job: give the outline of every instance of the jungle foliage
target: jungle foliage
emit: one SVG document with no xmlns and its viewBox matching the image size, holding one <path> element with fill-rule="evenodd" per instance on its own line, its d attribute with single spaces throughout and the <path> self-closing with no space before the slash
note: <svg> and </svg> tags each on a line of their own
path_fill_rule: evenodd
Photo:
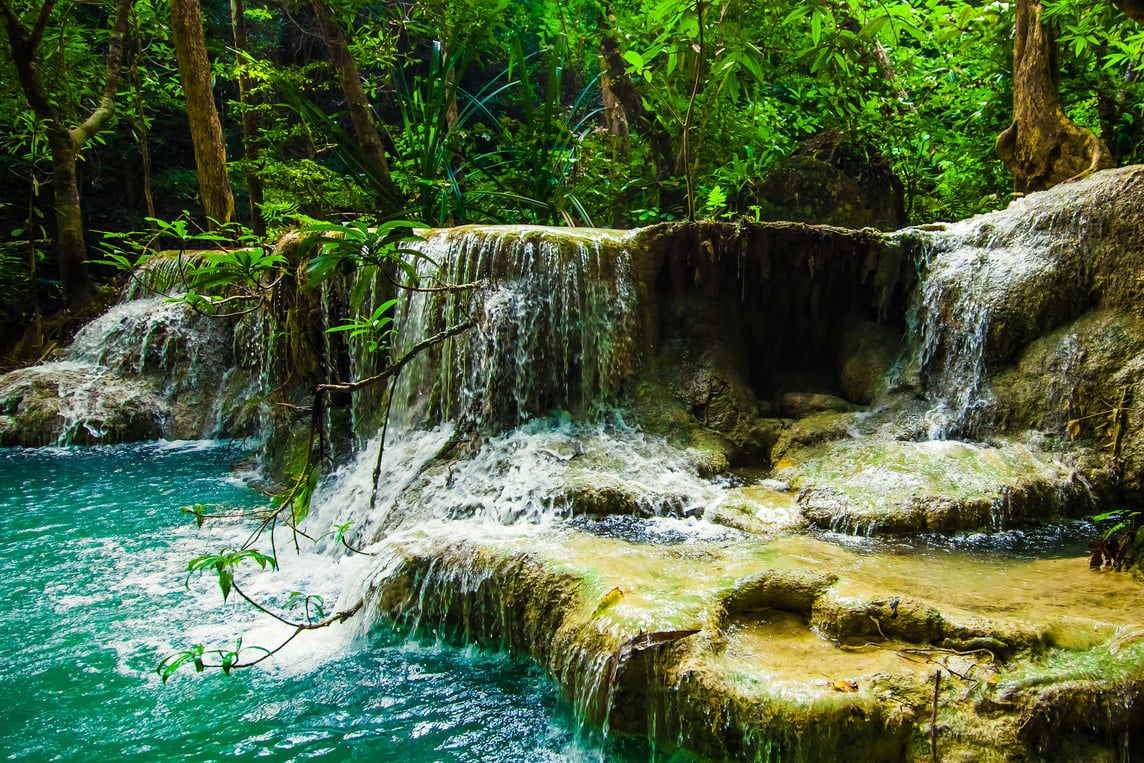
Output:
<svg viewBox="0 0 1144 763">
<path fill-rule="evenodd" d="M 318 222 L 409 220 L 436 226 L 481 222 L 632 226 L 692 216 L 732 219 L 769 214 L 763 178 L 797 152 L 825 158 L 852 175 L 873 168 L 898 184 L 908 223 L 960 218 L 1006 204 L 1014 184 L 994 152 L 994 140 L 1012 120 L 1014 6 L 961 0 L 762 0 L 631 0 L 363 2 L 359 0 L 292 0 L 276 3 L 204 0 L 201 9 L 203 38 L 239 222 L 266 236 Z M 190 127 L 200 107 L 185 101 L 166 0 L 131 0 L 114 93 L 107 92 L 122 1 L 2 0 L 7 34 L 0 49 L 0 159 L 8 181 L 0 187 L 0 317 L 6 330 L 65 303 L 69 274 L 62 273 L 53 143 L 63 126 L 82 124 L 95 107 L 112 102 L 115 114 L 74 147 L 88 259 L 99 259 L 100 233 L 156 230 L 154 220 L 177 220 L 185 210 L 207 229 Z M 1099 135 L 1120 164 L 1140 161 L 1144 152 L 1144 105 L 1138 73 L 1144 53 L 1144 30 L 1111 5 L 1052 0 L 1043 13 L 1059 44 L 1060 100 L 1068 118 Z M 38 41 L 36 70 L 48 103 L 30 104 L 21 75 L 27 51 L 12 35 L 17 28 Z M 96 281 L 110 276 L 96 264 Z"/>
</svg>

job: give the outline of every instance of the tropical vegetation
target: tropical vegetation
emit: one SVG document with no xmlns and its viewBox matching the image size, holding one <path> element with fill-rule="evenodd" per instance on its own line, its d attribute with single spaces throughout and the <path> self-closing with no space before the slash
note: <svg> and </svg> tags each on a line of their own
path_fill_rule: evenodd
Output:
<svg viewBox="0 0 1144 763">
<path fill-rule="evenodd" d="M 849 175 L 880 175 L 900 198 L 902 225 L 960 218 L 1005 205 L 1012 195 L 1053 183 L 1032 170 L 1037 146 L 1057 156 L 1057 132 L 1091 143 L 1079 169 L 1138 162 L 1144 153 L 1143 28 L 1112 4 L 885 0 L 721 0 L 407 1 L 315 0 L 268 3 L 240 0 L 0 0 L 5 42 L 0 48 L 0 160 L 7 182 L 0 186 L 0 324 L 12 339 L 61 307 L 82 315 L 129 231 L 163 246 L 172 221 L 230 238 L 271 239 L 288 229 L 324 222 L 407 220 L 437 227 L 479 222 L 629 227 L 683 218 L 762 219 L 772 216 L 764 179 L 793 156 L 806 154 L 832 162 Z M 1040 68 L 1014 67 L 1014 45 Z M 1049 114 L 1051 125 L 1022 122 L 1022 114 Z"/>
</svg>

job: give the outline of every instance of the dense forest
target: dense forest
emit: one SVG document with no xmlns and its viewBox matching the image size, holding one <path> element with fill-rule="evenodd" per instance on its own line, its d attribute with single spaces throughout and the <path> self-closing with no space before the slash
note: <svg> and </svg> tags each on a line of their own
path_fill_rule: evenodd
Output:
<svg viewBox="0 0 1144 763">
<path fill-rule="evenodd" d="M 82 315 L 124 251 L 206 231 L 237 241 L 270 240 L 283 231 L 324 221 L 403 219 L 434 226 L 503 222 L 628 228 L 671 219 L 789 219 L 886 228 L 960 218 L 1006 205 L 1012 194 L 1041 189 L 1092 169 L 1141 161 L 1144 150 L 1144 33 L 1133 7 L 1062 0 L 1009 2 L 818 0 L 692 2 L 688 0 L 442 1 L 366 3 L 350 0 L 263 3 L 209 0 L 0 0 L 5 32 L 0 65 L 0 323 L 6 336 L 63 307 Z"/>
</svg>

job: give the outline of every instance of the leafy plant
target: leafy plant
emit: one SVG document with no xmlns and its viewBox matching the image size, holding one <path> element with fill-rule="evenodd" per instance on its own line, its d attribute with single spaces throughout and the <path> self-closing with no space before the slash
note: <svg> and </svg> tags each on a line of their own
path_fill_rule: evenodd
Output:
<svg viewBox="0 0 1144 763">
<path fill-rule="evenodd" d="M 1116 571 L 1124 570 L 1136 562 L 1136 548 L 1139 531 L 1144 524 L 1144 512 L 1136 510 L 1116 510 L 1092 516 L 1092 520 L 1100 527 L 1100 537 L 1090 544 L 1090 567 L 1097 569 L 1107 568 Z"/>
<path fill-rule="evenodd" d="M 270 650 L 258 646 L 244 647 L 241 638 L 237 638 L 233 650 L 215 649 L 206 651 L 203 645 L 196 645 L 166 658 L 157 666 L 156 671 L 164 684 L 184 664 L 190 663 L 199 674 L 207 668 L 220 668 L 225 675 L 229 675 L 235 667 L 247 667 L 272 654 Z M 243 650 L 261 653 L 262 657 L 254 661 L 244 664 L 240 661 Z M 211 664 L 206 662 L 207 655 L 216 655 L 219 659 L 219 663 Z"/>
<path fill-rule="evenodd" d="M 216 554 L 206 554 L 194 558 L 187 564 L 188 574 L 184 585 L 189 587 L 191 578 L 198 573 L 213 572 L 217 577 L 224 601 L 228 598 L 234 587 L 234 572 L 244 560 L 250 560 L 258 564 L 260 568 L 278 569 L 275 558 L 249 548 L 239 549 L 225 549 Z"/>
<path fill-rule="evenodd" d="M 393 332 L 393 309 L 399 301 L 395 298 L 385 302 L 376 309 L 368 316 L 358 317 L 344 324 L 326 329 L 326 333 L 347 332 L 350 339 L 361 339 L 370 353 L 376 353 L 389 346 L 389 339 Z"/>
<path fill-rule="evenodd" d="M 288 597 L 286 608 L 290 612 L 301 607 L 306 623 L 311 624 L 321 620 L 327 616 L 324 606 L 324 601 L 321 596 L 294 591 Z"/>
<path fill-rule="evenodd" d="M 721 186 L 717 184 L 708 191 L 703 207 L 704 216 L 709 219 L 718 219 L 728 217 L 727 209 L 728 197 L 726 193 Z"/>
<path fill-rule="evenodd" d="M 414 233 L 419 224 L 406 220 L 390 220 L 373 227 L 360 219 L 340 224 L 328 223 L 316 223 L 304 229 L 303 233 L 318 234 L 309 241 L 314 250 L 305 270 L 313 283 L 318 283 L 336 273 L 344 275 L 363 266 L 393 265 L 405 274 L 411 285 L 416 286 L 418 280 L 416 260 L 425 260 L 433 264 L 421 251 L 403 244 L 421 238 Z"/>
</svg>

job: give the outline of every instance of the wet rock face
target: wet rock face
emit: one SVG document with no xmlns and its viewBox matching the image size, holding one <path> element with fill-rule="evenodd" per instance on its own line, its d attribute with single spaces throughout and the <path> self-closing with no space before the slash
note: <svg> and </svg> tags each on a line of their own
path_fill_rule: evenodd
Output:
<svg viewBox="0 0 1144 763">
<path fill-rule="evenodd" d="M 847 411 L 868 403 L 886 386 L 886 379 L 901 350 L 907 296 L 914 275 L 905 249 L 874 232 L 784 223 L 738 226 L 704 223 L 660 225 L 638 232 L 631 245 L 637 257 L 634 269 L 645 295 L 645 333 L 651 340 L 646 372 L 699 427 L 724 439 L 731 464 L 769 464 L 785 425 L 780 418 L 800 419 L 822 411 Z"/>
<path fill-rule="evenodd" d="M 86 444 L 124 442 L 159 438 L 171 410 L 163 399 L 144 383 L 107 374 L 105 370 L 87 364 L 71 363 L 35 367 L 14 372 L 0 378 L 0 446 L 38 447 L 47 444 L 65 443 Z"/>
<path fill-rule="evenodd" d="M 0 376 L 0 446 L 18 445 L 31 447 L 55 444 L 105 444 L 161 438 L 182 439 L 246 434 L 251 429 L 240 413 L 250 380 L 248 374 L 232 372 L 235 362 L 231 348 L 232 324 L 193 313 L 183 305 L 170 303 L 160 296 L 118 304 L 82 329 L 60 359 Z"/>
<path fill-rule="evenodd" d="M 652 276 L 645 276 L 660 339 L 657 369 L 662 385 L 703 431 L 715 434 L 731 464 L 770 465 L 776 478 L 797 486 L 802 515 L 813 524 L 853 532 L 912 533 L 988 529 L 1090 513 L 1144 498 L 1144 422 L 1133 407 L 1144 395 L 1144 323 L 1138 307 L 1144 300 L 1144 249 L 1144 168 L 1124 168 L 1023 198 L 1009 209 L 936 229 L 906 230 L 885 240 L 827 228 L 776 225 L 734 229 L 709 224 L 646 230 Z M 884 468 L 886 458 L 902 458 L 886 494 L 857 495 L 873 476 L 892 477 Z M 961 458 L 903 444 L 969 440 Z M 946 478 L 975 487 L 967 490 L 941 484 Z"/>
<path fill-rule="evenodd" d="M 1138 213 L 1144 200 L 1144 168 L 1129 167 L 1104 172 L 1020 199 L 1010 209 L 959 223 L 931 235 L 932 252 L 923 281 L 915 296 L 914 360 L 921 388 L 930 399 L 946 401 L 945 421 L 936 428 L 947 434 L 984 438 L 998 432 L 1040 431 L 1067 450 L 1079 446 L 1098 452 L 1120 475 L 1130 501 L 1139 500 L 1144 462 L 1139 444 L 1142 421 L 1127 412 L 1144 391 L 1140 386 L 1144 330 L 1139 311 L 1144 285 L 1137 275 L 1144 266 L 1144 218 Z M 1092 482 L 1107 486 L 1107 469 L 1096 464 Z"/>
</svg>

